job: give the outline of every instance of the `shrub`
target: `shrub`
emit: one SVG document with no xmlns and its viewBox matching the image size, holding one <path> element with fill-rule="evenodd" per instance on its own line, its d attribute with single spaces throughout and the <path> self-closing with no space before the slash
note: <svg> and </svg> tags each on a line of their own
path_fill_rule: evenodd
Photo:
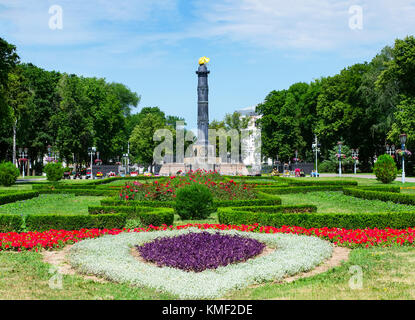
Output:
<svg viewBox="0 0 415 320">
<path fill-rule="evenodd" d="M 56 230 L 79 230 L 85 228 L 94 229 L 92 228 L 103 229 L 121 229 L 125 226 L 127 217 L 126 214 L 121 214 L 86 215 L 28 215 L 25 221 L 27 230 L 32 231 L 41 231 L 53 229 Z"/>
<path fill-rule="evenodd" d="M 0 215 L 0 233 L 4 233 L 16 231 L 20 231 L 21 228 L 23 224 L 23 218 L 19 215 Z"/>
<path fill-rule="evenodd" d="M 46 173 L 48 181 L 58 181 L 62 179 L 65 169 L 63 168 L 61 163 L 57 163 L 51 162 L 44 167 L 44 172 Z"/>
<path fill-rule="evenodd" d="M 328 160 L 324 160 L 324 161 L 320 163 L 318 167 L 318 171 L 322 173 L 335 173 L 337 168 L 337 164 L 332 161 Z"/>
<path fill-rule="evenodd" d="M 39 192 L 35 191 L 19 191 L 17 192 L 16 192 L 5 194 L 0 195 L 0 205 L 1 205 L 18 201 L 23 200 L 31 199 L 36 197 L 39 196 Z"/>
<path fill-rule="evenodd" d="M 0 184 L 7 187 L 13 185 L 16 181 L 20 174 L 19 170 L 13 163 L 9 162 L 4 162 L 0 164 Z"/>
<path fill-rule="evenodd" d="M 177 190 L 176 195 L 176 200 L 174 206 L 176 213 L 180 216 L 182 220 L 205 219 L 209 217 L 211 213 L 215 211 L 215 207 L 213 201 L 213 197 L 208 187 L 204 185 L 193 183 Z"/>
<path fill-rule="evenodd" d="M 393 182 L 396 179 L 397 175 L 397 168 L 394 159 L 389 155 L 384 154 L 386 155 L 383 155 L 379 156 L 374 166 L 374 167 L 373 171 L 379 181 L 386 184 Z"/>
<path fill-rule="evenodd" d="M 140 212 L 139 214 L 139 218 L 142 224 L 146 226 L 160 226 L 164 224 L 169 226 L 173 224 L 174 218 L 174 212 L 170 209 L 166 209 L 164 208 L 162 209 L 150 212 Z"/>
</svg>

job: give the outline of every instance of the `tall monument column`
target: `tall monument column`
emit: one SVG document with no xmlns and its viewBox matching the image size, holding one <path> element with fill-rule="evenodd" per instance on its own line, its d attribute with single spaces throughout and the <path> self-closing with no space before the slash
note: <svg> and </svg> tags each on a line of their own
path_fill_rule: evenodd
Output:
<svg viewBox="0 0 415 320">
<path fill-rule="evenodd" d="M 197 89 L 198 93 L 198 122 L 197 120 L 198 128 L 198 138 L 197 145 L 208 145 L 208 132 L 209 122 L 208 99 L 208 75 L 210 72 L 207 68 L 205 64 L 209 62 L 209 58 L 203 57 L 199 59 L 199 67 L 196 73 L 198 76 L 198 85 Z"/>
</svg>

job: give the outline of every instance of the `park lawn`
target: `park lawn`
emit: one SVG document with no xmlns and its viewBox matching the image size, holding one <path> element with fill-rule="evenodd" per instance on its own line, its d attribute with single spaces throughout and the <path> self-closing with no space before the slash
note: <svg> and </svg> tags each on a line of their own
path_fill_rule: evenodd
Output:
<svg viewBox="0 0 415 320">
<path fill-rule="evenodd" d="M 304 205 L 309 204 L 317 206 L 317 212 L 328 213 L 348 213 L 371 212 L 406 212 L 415 210 L 415 206 L 396 204 L 392 202 L 386 202 L 378 200 L 367 200 L 344 195 L 342 192 L 309 192 L 311 193 L 299 194 L 294 194 L 278 195 L 282 200 L 282 205 Z"/>
<path fill-rule="evenodd" d="M 415 260 L 415 248 L 409 247 L 392 247 L 388 248 L 355 249 L 350 253 L 349 261 L 324 273 L 307 278 L 300 279 L 290 283 L 269 283 L 251 287 L 229 294 L 224 298 L 231 299 L 247 299 L 251 300 L 260 299 L 308 300 L 313 299 L 320 300 L 347 300 L 351 299 L 366 300 L 411 300 L 415 299 L 415 274 L 413 270 L 413 264 Z M 349 282 L 354 283 L 355 272 L 350 268 L 355 266 L 362 267 L 362 289 L 350 289 Z"/>
<path fill-rule="evenodd" d="M 83 214 L 88 214 L 88 206 L 100 205 L 100 201 L 105 197 L 85 196 L 76 196 L 73 194 L 41 194 L 40 196 L 32 199 L 19 201 L 12 203 L 5 204 L 0 206 L 0 214 L 21 214 L 25 215 L 36 214 L 55 214 L 60 215 Z"/>
<path fill-rule="evenodd" d="M 11 300 L 31 299 L 53 300 L 68 299 L 91 300 L 135 300 L 172 299 L 173 297 L 165 293 L 156 292 L 154 289 L 135 287 L 129 285 L 106 282 L 101 283 L 92 280 L 88 280 L 79 275 L 62 275 L 62 289 L 57 289 L 48 285 L 50 280 L 54 285 L 59 277 L 56 273 L 56 268 L 42 261 L 42 257 L 40 253 L 32 252 L 0 252 L 0 295 L 2 299 Z"/>
</svg>

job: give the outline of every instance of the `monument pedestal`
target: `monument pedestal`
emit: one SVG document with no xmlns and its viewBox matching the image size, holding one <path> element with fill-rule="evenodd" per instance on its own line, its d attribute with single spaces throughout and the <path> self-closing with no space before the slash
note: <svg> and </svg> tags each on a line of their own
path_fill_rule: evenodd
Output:
<svg viewBox="0 0 415 320">
<path fill-rule="evenodd" d="M 185 157 L 183 163 L 165 163 L 160 170 L 160 175 L 176 175 L 179 171 L 183 172 L 187 172 L 191 170 L 195 171 L 199 169 L 209 171 L 216 171 L 223 175 L 248 175 L 249 173 L 246 167 L 243 163 L 222 163 L 221 159 L 216 156 L 216 150 L 215 146 L 209 144 L 207 140 L 208 138 L 209 119 L 208 106 L 208 94 L 209 90 L 208 85 L 208 74 L 211 72 L 207 69 L 206 64 L 209 60 L 208 58 L 204 57 L 199 60 L 199 67 L 196 73 L 198 76 L 198 85 L 197 89 L 198 95 L 198 139 L 197 143 L 193 145 L 192 152 L 190 156 Z"/>
</svg>

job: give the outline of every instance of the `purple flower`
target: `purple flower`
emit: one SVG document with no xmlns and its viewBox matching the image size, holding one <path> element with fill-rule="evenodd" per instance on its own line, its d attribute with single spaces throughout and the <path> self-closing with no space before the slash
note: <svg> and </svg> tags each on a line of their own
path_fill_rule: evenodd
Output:
<svg viewBox="0 0 415 320">
<path fill-rule="evenodd" d="M 153 241 L 136 247 L 140 254 L 146 261 L 155 263 L 159 266 L 166 266 L 181 269 L 187 271 L 201 272 L 207 269 L 213 269 L 233 263 L 245 261 L 260 254 L 265 249 L 265 244 L 253 239 L 243 237 L 236 235 L 223 235 L 216 233 L 201 232 L 199 233 L 191 233 L 174 237 L 165 237 L 156 239 Z"/>
</svg>

